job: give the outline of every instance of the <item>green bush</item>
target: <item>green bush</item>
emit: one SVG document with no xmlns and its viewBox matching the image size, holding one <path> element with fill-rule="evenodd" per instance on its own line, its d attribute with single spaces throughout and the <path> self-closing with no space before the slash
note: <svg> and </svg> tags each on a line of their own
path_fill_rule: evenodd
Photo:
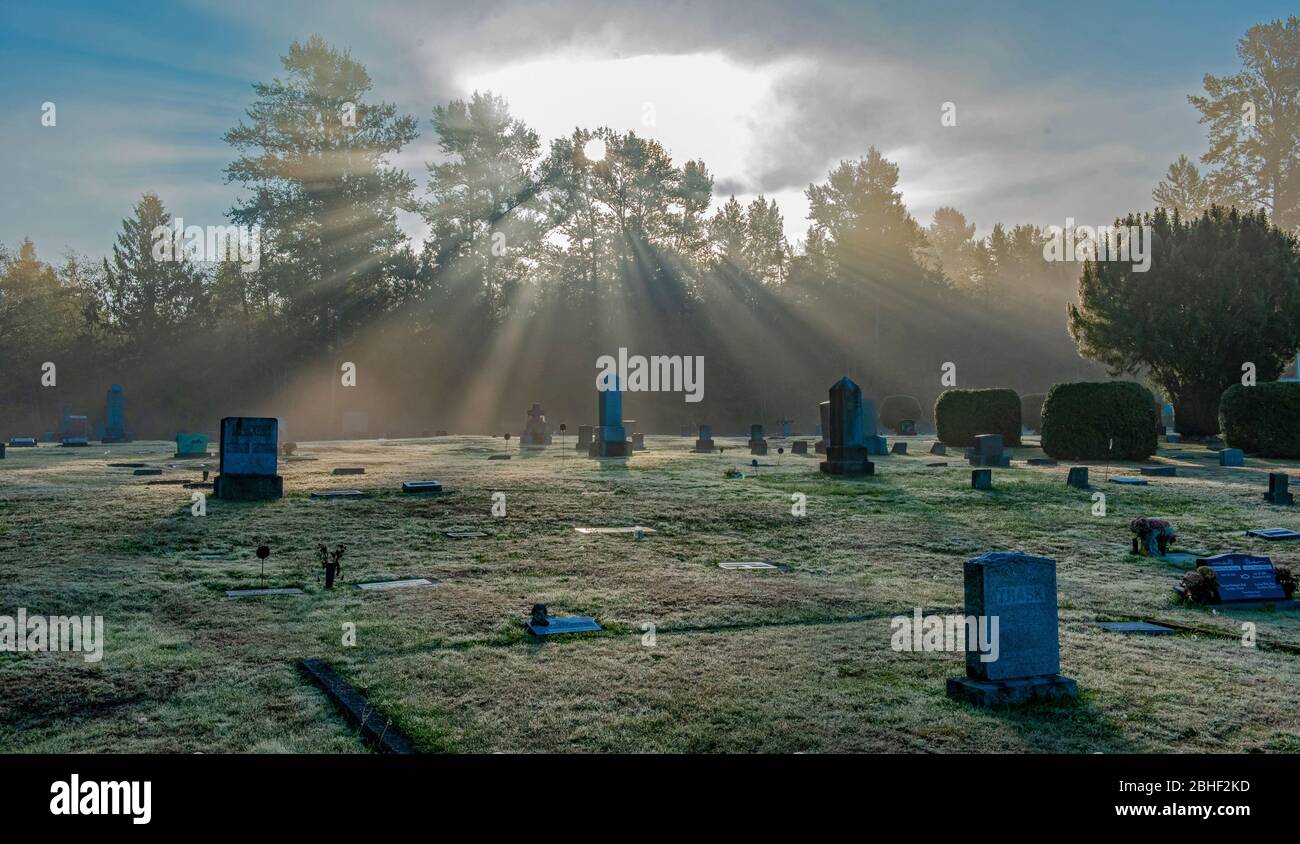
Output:
<svg viewBox="0 0 1300 844">
<path fill-rule="evenodd" d="M 1130 381 L 1064 383 L 1054 385 L 1047 395 L 1042 407 L 1042 449 L 1052 458 L 1078 460 L 1144 460 L 1156 452 L 1157 444 L 1156 426 L 1158 419 L 1153 394 L 1145 387 Z"/>
<path fill-rule="evenodd" d="M 881 423 L 884 427 L 897 433 L 899 424 L 906 419 L 919 423 L 922 417 L 922 410 L 919 402 L 915 397 L 907 395 L 892 395 L 884 398 L 881 403 L 879 414 Z"/>
<path fill-rule="evenodd" d="M 1021 413 L 1022 423 L 1025 428 L 1035 433 L 1041 433 L 1042 417 L 1042 406 L 1047 394 L 1032 393 L 1021 396 Z"/>
<path fill-rule="evenodd" d="M 1004 446 L 1019 445 L 1021 430 L 1021 405 L 1017 393 L 1012 389 L 996 388 L 973 390 L 947 390 L 939 395 L 934 408 L 935 422 L 939 440 L 949 446 L 962 447 L 974 445 L 974 436 L 981 434 L 1002 434 Z"/>
<path fill-rule="evenodd" d="M 1233 385 L 1221 395 L 1219 407 L 1220 428 L 1229 446 L 1268 458 L 1300 458 L 1300 382 L 1261 382 L 1254 386 Z"/>
</svg>

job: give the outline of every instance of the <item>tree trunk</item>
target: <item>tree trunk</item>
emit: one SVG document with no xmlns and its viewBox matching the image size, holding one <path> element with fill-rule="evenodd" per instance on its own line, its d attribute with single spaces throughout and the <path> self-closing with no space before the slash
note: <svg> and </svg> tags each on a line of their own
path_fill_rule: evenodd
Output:
<svg viewBox="0 0 1300 844">
<path fill-rule="evenodd" d="M 1219 433 L 1218 408 L 1223 389 L 1201 385 L 1190 385 L 1183 388 L 1173 396 L 1177 432 L 1185 436 L 1213 436 Z"/>
</svg>

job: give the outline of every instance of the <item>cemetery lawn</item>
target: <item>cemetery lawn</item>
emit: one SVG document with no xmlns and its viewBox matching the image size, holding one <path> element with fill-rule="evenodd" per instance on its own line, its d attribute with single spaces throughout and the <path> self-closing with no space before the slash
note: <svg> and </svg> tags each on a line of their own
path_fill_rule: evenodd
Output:
<svg viewBox="0 0 1300 844">
<path fill-rule="evenodd" d="M 1103 478 L 1137 471 L 1090 464 L 1093 489 L 1107 495 L 1107 516 L 1092 516 L 1092 493 L 1065 487 L 1066 466 L 995 469 L 993 491 L 974 492 L 964 460 L 927 455 L 930 438 L 908 438 L 911 455 L 877 457 L 875 478 L 851 479 L 820 476 L 818 458 L 786 455 L 752 476 L 742 439 L 719 438 L 726 455 L 691 455 L 691 438 L 655 437 L 625 465 L 578 456 L 571 437 L 537 455 L 489 462 L 503 441 L 477 437 L 299 444 L 300 459 L 281 460 L 285 498 L 240 504 L 208 498 L 206 517 L 191 516 L 189 490 L 148 481 L 200 478 L 198 461 L 172 461 L 173 443 L 146 442 L 78 449 L 11 449 L 0 465 L 0 615 L 103 615 L 107 637 L 103 661 L 87 664 L 78 654 L 0 653 L 0 751 L 16 752 L 370 752 L 296 662 L 302 657 L 324 657 L 425 752 L 1300 752 L 1300 611 L 1200 610 L 1178 606 L 1172 596 L 1182 568 L 1127 554 L 1132 517 L 1167 517 L 1178 527 L 1177 549 L 1269 553 L 1276 563 L 1300 564 L 1300 545 L 1250 540 L 1244 530 L 1273 525 L 1300 529 L 1300 510 L 1264 504 L 1268 470 L 1298 473 L 1294 463 L 1248 459 L 1246 468 L 1219 468 L 1215 454 L 1195 445 L 1164 445 L 1154 461 L 1178 466 L 1178 476 L 1127 489 Z M 945 697 L 945 678 L 963 673 L 963 653 L 897 653 L 890 648 L 890 619 L 914 611 L 961 613 L 964 560 L 993 549 L 1020 550 L 1058 560 L 1062 673 L 1079 681 L 1077 702 L 983 711 Z M 533 603 L 546 603 L 553 615 L 592 615 L 605 632 L 536 642 L 521 627 Z M 1195 629 L 1157 638 L 1102 632 L 1097 620 L 1170 622 Z M 317 579 L 316 546 L 346 543 L 341 586 L 329 593 Z M 410 577 L 437 579 L 433 587 L 367 593 L 352 583 Z M 225 589 L 301 585 L 304 596 L 231 599 Z M 579 535 L 573 527 L 639 525 L 657 530 L 639 542 L 629 535 Z M 723 571 L 728 559 L 787 563 L 789 572 Z M 353 488 L 372 493 L 364 500 L 312 501 L 312 490 Z M 402 480 L 440 479 L 443 495 L 403 495 Z M 137 477 L 109 462 L 141 462 L 164 470 L 161 478 Z M 272 548 L 262 582 L 254 550 L 261 542 Z M 1241 644 L 1242 622 L 1256 624 L 1258 648 Z M 506 492 L 507 517 L 490 515 L 495 491 Z M 807 495 L 807 517 L 792 516 L 792 493 Z M 449 539 L 444 530 L 481 530 L 483 539 Z M 365 466 L 363 476 L 330 476 L 338 466 Z M 356 647 L 340 642 L 347 622 L 356 625 Z M 654 647 L 643 645 L 644 623 L 654 624 Z M 723 477 L 728 465 L 742 468 L 743 480 Z M 1042 454 L 1022 447 L 1014 459 Z"/>
</svg>

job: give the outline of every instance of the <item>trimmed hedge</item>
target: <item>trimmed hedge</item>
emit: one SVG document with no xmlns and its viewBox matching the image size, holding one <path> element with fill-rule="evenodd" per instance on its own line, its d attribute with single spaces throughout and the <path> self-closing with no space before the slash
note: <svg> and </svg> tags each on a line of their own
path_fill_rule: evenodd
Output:
<svg viewBox="0 0 1300 844">
<path fill-rule="evenodd" d="M 897 433 L 899 424 L 906 419 L 919 424 L 922 420 L 922 410 L 919 402 L 915 397 L 907 395 L 892 395 L 884 398 L 881 403 L 879 414 L 881 425 Z"/>
<path fill-rule="evenodd" d="M 1005 446 L 1019 445 L 1021 432 L 1021 407 L 1019 397 L 1014 390 L 1002 388 L 971 390 L 948 389 L 939 395 L 934 408 L 935 423 L 939 440 L 949 446 L 965 447 L 974 445 L 974 436 L 981 434 L 1001 434 Z"/>
<path fill-rule="evenodd" d="M 1144 460 L 1156 452 L 1158 415 L 1153 395 L 1147 388 L 1132 381 L 1066 383 L 1054 385 L 1047 395 L 1042 408 L 1042 449 L 1052 458 L 1077 460 Z M 1114 448 L 1107 448 L 1112 439 Z"/>
<path fill-rule="evenodd" d="M 1300 382 L 1263 382 L 1250 387 L 1238 384 L 1228 388 L 1222 395 L 1219 406 L 1220 428 L 1229 446 L 1268 458 L 1300 458 Z"/>
<path fill-rule="evenodd" d="M 1041 433 L 1042 417 L 1042 406 L 1047 394 L 1032 393 L 1021 396 L 1021 411 L 1022 423 L 1025 428 L 1035 433 Z"/>
</svg>

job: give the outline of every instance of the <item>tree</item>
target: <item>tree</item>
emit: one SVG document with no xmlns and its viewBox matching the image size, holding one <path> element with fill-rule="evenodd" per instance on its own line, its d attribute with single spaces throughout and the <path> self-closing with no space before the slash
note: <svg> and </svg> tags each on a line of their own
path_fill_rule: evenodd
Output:
<svg viewBox="0 0 1300 844">
<path fill-rule="evenodd" d="M 1177 161 L 1170 165 L 1165 177 L 1152 192 L 1152 198 L 1156 205 L 1177 213 L 1180 218 L 1197 218 L 1212 205 L 1209 182 L 1203 178 L 1195 164 L 1185 155 L 1180 155 Z"/>
<path fill-rule="evenodd" d="M 975 224 L 969 223 L 963 213 L 954 208 L 945 206 L 937 209 L 934 213 L 932 222 L 926 233 L 928 245 L 924 251 L 932 268 L 941 271 L 951 284 L 958 289 L 974 292 L 982 288 L 977 274 Z"/>
<path fill-rule="evenodd" d="M 1142 218 L 1131 214 L 1123 224 L 1152 226 L 1152 251 L 1149 271 L 1135 273 L 1133 263 L 1086 261 L 1079 283 L 1079 303 L 1069 306 L 1069 331 L 1082 355 L 1104 364 L 1114 376 L 1145 371 L 1175 404 L 1181 431 L 1192 436 L 1216 434 L 1219 397 L 1228 386 L 1241 381 L 1244 364 L 1252 363 L 1258 381 L 1275 380 L 1300 345 L 1300 258 L 1295 237 L 1269 224 L 1264 213 L 1215 208 L 1199 219 L 1176 220 L 1162 209 Z"/>
<path fill-rule="evenodd" d="M 1300 18 L 1291 15 L 1284 24 L 1281 20 L 1252 26 L 1239 41 L 1237 51 L 1244 65 L 1239 73 L 1221 78 L 1207 74 L 1204 79 L 1205 96 L 1190 95 L 1189 100 L 1201 113 L 1200 122 L 1209 125 L 1210 149 L 1200 160 L 1217 168 L 1209 174 L 1209 181 L 1220 202 L 1266 208 L 1275 224 L 1286 231 L 1300 231 Z"/>
<path fill-rule="evenodd" d="M 113 251 L 113 262 L 103 261 L 103 274 L 97 280 L 98 309 L 109 331 L 126 340 L 130 354 L 137 358 L 146 357 L 150 351 L 172 345 L 184 329 L 194 326 L 204 314 L 206 295 L 203 275 L 186 257 L 170 230 L 171 219 L 157 195 L 146 192 L 133 209 L 134 217 L 124 220 Z M 170 239 L 169 256 L 161 259 L 154 256 L 160 236 Z"/>
<path fill-rule="evenodd" d="M 365 102 L 373 83 L 363 66 L 314 35 L 305 44 L 294 42 L 282 62 L 288 76 L 253 85 L 257 99 L 247 111 L 248 123 L 242 121 L 224 137 L 241 155 L 226 169 L 227 181 L 242 183 L 253 195 L 229 212 L 235 223 L 262 227 L 262 272 L 268 273 L 271 287 L 286 302 L 290 326 L 307 325 L 309 341 L 328 348 L 392 304 L 392 263 L 406 242 L 396 220 L 396 209 L 416 211 L 413 180 L 403 171 L 385 162 L 419 134 L 413 117 L 398 115 L 394 104 Z"/>
</svg>

